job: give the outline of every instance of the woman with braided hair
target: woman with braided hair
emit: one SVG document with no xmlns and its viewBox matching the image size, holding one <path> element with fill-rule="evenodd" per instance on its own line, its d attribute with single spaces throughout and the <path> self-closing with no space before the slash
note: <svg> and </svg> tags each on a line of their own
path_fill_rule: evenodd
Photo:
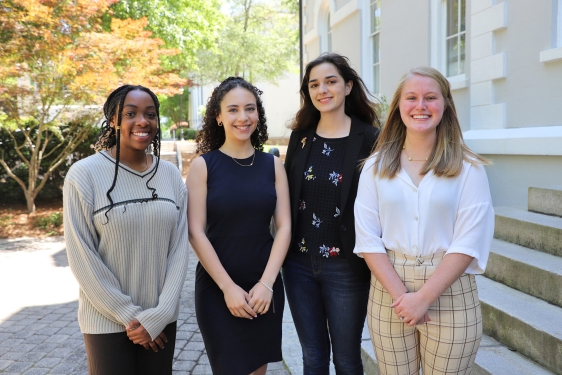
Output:
<svg viewBox="0 0 562 375">
<path fill-rule="evenodd" d="M 190 242 L 200 261 L 196 270 L 195 301 L 197 319 L 213 373 L 232 375 L 265 374 L 268 363 L 281 361 L 281 337 L 284 300 L 283 284 L 279 272 L 287 251 L 290 237 L 290 220 L 288 186 L 282 162 L 275 156 L 261 151 L 267 138 L 266 120 L 260 95 L 261 91 L 240 77 L 229 77 L 215 88 L 207 104 L 203 126 L 197 138 L 198 150 L 204 154 L 192 162 L 187 180 L 190 208 L 188 214 Z M 275 240 L 271 235 L 269 227 L 272 215 L 277 229 Z"/>
<path fill-rule="evenodd" d="M 64 186 L 64 217 L 66 248 L 71 269 L 80 286 L 78 320 L 84 337 L 90 375 L 120 374 L 125 375 L 171 374 L 180 296 L 187 268 L 187 190 L 178 170 L 173 164 L 159 159 L 160 140 L 159 101 L 152 91 L 142 86 L 124 85 L 113 91 L 104 105 L 105 120 L 95 147 L 98 153 L 76 163 L 69 169 Z M 153 154 L 145 152 L 152 145 Z"/>
</svg>

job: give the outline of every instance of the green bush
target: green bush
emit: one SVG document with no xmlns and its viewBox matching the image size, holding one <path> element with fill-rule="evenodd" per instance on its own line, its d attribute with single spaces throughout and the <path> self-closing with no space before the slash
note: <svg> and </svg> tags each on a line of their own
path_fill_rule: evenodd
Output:
<svg viewBox="0 0 562 375">
<path fill-rule="evenodd" d="M 99 128 L 93 128 L 86 140 L 71 154 L 67 157 L 67 162 L 61 165 L 50 175 L 49 180 L 45 186 L 39 193 L 36 201 L 56 200 L 62 198 L 62 189 L 67 171 L 73 163 L 94 153 L 95 152 L 91 147 L 96 141 Z M 12 146 L 13 142 L 7 131 L 0 127 L 0 146 L 4 151 L 4 159 L 8 165 L 17 176 L 27 183 L 28 173 L 28 169 L 26 164 L 22 163 Z M 25 203 L 25 196 L 21 187 L 15 180 L 8 176 L 5 170 L 0 165 L 0 203 Z M 42 170 L 47 169 L 52 159 L 48 157 L 42 160 L 39 175 L 42 175 Z M 46 148 L 45 155 L 59 143 L 58 139 L 50 141 Z M 14 134 L 19 144 L 23 139 L 24 135 L 20 132 Z M 29 155 L 29 149 L 21 149 L 25 156 Z M 63 133 L 64 135 L 64 127 L 62 127 Z M 39 185 L 40 180 L 36 181 Z"/>
<path fill-rule="evenodd" d="M 193 140 L 195 139 L 197 134 L 197 131 L 198 130 L 189 128 L 185 129 L 184 127 L 183 132 L 183 136 L 184 140 Z M 179 140 L 181 139 L 181 130 L 176 130 L 176 139 Z"/>
<path fill-rule="evenodd" d="M 35 223 L 35 226 L 40 228 L 46 230 L 54 228 L 57 228 L 61 226 L 63 222 L 63 218 L 62 213 L 58 212 L 54 212 L 48 216 L 38 217 Z"/>
</svg>

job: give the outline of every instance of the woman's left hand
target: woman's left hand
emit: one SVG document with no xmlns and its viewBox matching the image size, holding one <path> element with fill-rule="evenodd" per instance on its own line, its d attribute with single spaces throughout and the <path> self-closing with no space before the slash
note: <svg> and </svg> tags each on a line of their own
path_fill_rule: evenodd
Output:
<svg viewBox="0 0 562 375">
<path fill-rule="evenodd" d="M 428 313 L 429 304 L 423 299 L 419 293 L 413 292 L 409 293 L 405 293 L 395 300 L 391 307 L 394 308 L 394 311 L 403 322 L 409 326 L 412 326 L 430 321 Z"/>
<path fill-rule="evenodd" d="M 155 352 L 158 352 L 158 348 L 164 349 L 164 343 L 167 342 L 167 338 L 163 332 L 153 341 L 150 335 L 135 317 L 126 327 L 126 332 L 129 338 L 134 344 L 138 344 L 143 346 L 147 350 L 151 349 Z"/>
<path fill-rule="evenodd" d="M 273 295 L 273 293 L 262 284 L 259 281 L 249 292 L 250 297 L 250 301 L 248 303 L 252 309 L 261 315 L 265 314 L 269 309 Z"/>
</svg>

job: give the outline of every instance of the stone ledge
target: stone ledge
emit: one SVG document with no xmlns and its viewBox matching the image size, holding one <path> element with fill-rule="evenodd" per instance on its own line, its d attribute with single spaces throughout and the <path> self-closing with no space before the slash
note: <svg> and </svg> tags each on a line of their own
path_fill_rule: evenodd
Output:
<svg viewBox="0 0 562 375">
<path fill-rule="evenodd" d="M 463 133 L 464 139 L 467 145 L 474 151 L 480 154 L 491 155 L 532 155 L 555 156 L 562 156 L 562 126 L 548 126 L 544 127 L 513 128 L 509 129 L 470 130 Z"/>
</svg>

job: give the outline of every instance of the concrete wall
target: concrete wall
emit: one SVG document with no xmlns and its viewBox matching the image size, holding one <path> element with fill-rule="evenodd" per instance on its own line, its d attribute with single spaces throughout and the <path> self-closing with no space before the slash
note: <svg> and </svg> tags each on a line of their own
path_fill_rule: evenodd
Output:
<svg viewBox="0 0 562 375">
<path fill-rule="evenodd" d="M 400 78 L 412 68 L 417 66 L 430 64 L 430 29 L 429 24 L 430 20 L 429 5 L 427 0 L 395 0 L 395 1 L 381 1 L 381 34 L 380 38 L 381 52 L 381 92 L 390 101 Z M 367 35 L 365 43 L 370 43 Z"/>
<path fill-rule="evenodd" d="M 277 84 L 259 82 L 255 83 L 256 87 L 263 91 L 262 98 L 264 105 L 267 120 L 269 137 L 272 138 L 290 137 L 290 131 L 286 126 L 292 119 L 300 107 L 300 102 L 299 89 L 300 85 L 298 73 L 289 73 L 278 80 Z M 192 88 L 190 92 L 190 126 L 198 128 L 202 125 L 202 119 L 198 112 L 198 105 L 206 105 L 208 99 L 217 83 L 216 84 Z"/>
<path fill-rule="evenodd" d="M 506 120 L 506 126 L 510 128 L 529 127 L 551 125 L 562 125 L 562 118 L 558 109 L 562 108 L 562 60 L 540 63 L 540 52 L 549 49 L 551 45 L 553 23 L 552 10 L 552 1 L 548 0 L 530 2 L 525 0 L 507 0 L 507 27 L 496 34 L 495 43 L 497 52 L 507 52 L 507 75 L 506 79 L 498 81 L 495 86 L 495 95 L 498 102 L 507 103 Z"/>
<path fill-rule="evenodd" d="M 494 206 L 509 206 L 523 208 L 527 209 L 528 188 L 562 184 L 562 156 L 537 156 L 515 155 L 483 155 L 492 161 L 493 165 L 485 167 L 491 188 L 492 198 Z"/>
<path fill-rule="evenodd" d="M 338 53 L 349 58 L 354 68 L 360 71 L 361 65 L 361 53 L 362 48 L 361 39 L 350 37 L 352 35 L 360 35 L 361 29 L 361 16 L 360 12 L 354 12 L 332 28 L 332 52 Z"/>
<path fill-rule="evenodd" d="M 299 74 L 297 73 L 286 74 L 284 78 L 279 80 L 277 85 L 269 83 L 257 83 L 256 86 L 263 91 L 262 99 L 264 104 L 267 119 L 269 138 L 288 138 L 290 135 L 290 130 L 286 127 L 294 117 L 300 106 L 300 96 L 299 91 L 300 87 Z"/>
</svg>

